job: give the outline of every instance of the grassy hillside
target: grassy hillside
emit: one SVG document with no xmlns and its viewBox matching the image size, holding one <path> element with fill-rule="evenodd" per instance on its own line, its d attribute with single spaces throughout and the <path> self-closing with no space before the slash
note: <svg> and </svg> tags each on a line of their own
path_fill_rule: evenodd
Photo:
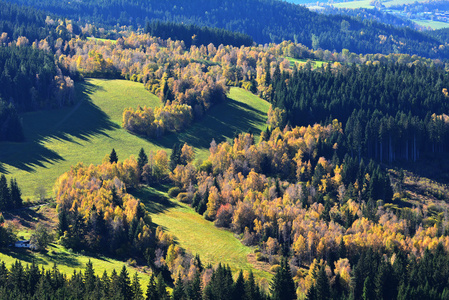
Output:
<svg viewBox="0 0 449 300">
<path fill-rule="evenodd" d="M 154 149 L 171 149 L 174 142 L 186 142 L 194 146 L 200 159 L 207 158 L 210 141 L 215 138 L 217 142 L 232 139 L 236 133 L 244 131 L 260 132 L 265 126 L 268 103 L 242 89 L 232 88 L 227 101 L 214 107 L 207 116 L 179 135 L 173 134 L 168 135 L 159 140 L 153 141 L 133 135 L 121 128 L 122 111 L 126 107 L 134 107 L 144 105 L 155 107 L 160 105 L 159 99 L 145 90 L 141 84 L 128 81 L 91 79 L 77 86 L 77 95 L 81 101 L 73 107 L 49 111 L 29 113 L 22 116 L 27 140 L 24 144 L 10 143 L 0 143 L 0 159 L 3 163 L 1 171 L 16 178 L 22 188 L 24 197 L 34 198 L 34 192 L 40 184 L 47 189 L 48 196 L 52 194 L 52 187 L 57 177 L 79 161 L 89 164 L 98 163 L 115 148 L 120 159 L 136 155 L 142 146 L 148 151 Z M 229 232 L 217 229 L 212 223 L 205 220 L 186 205 L 168 202 L 157 211 L 158 206 L 150 201 L 156 192 L 152 189 L 147 189 L 137 195 L 149 206 L 155 223 L 162 226 L 175 235 L 180 245 L 193 253 L 199 253 L 206 263 L 228 262 L 234 270 L 242 269 L 248 271 L 252 266 L 246 258 L 253 250 L 244 246 Z M 120 269 L 124 263 L 115 260 L 72 253 L 59 246 L 51 246 L 48 253 L 43 254 L 30 252 L 25 250 L 11 250 L 0 254 L 0 259 L 9 265 L 17 259 L 27 262 L 35 261 L 49 269 L 56 262 L 62 272 L 69 274 L 84 267 L 86 262 L 91 259 L 97 273 Z M 29 224 L 20 230 L 19 235 L 29 236 L 34 221 L 44 219 L 54 225 L 55 217 L 32 212 L 19 220 L 24 224 Z M 256 269 L 255 274 L 258 278 L 270 279 L 271 274 Z M 141 278 L 145 288 L 148 281 L 148 275 L 142 274 Z"/>
<path fill-rule="evenodd" d="M 233 272 L 239 271 L 241 269 L 248 272 L 252 269 L 255 276 L 265 282 L 271 280 L 272 275 L 266 271 L 269 267 L 260 263 L 257 269 L 247 260 L 251 258 L 253 251 L 250 247 L 245 246 L 234 236 L 232 232 L 217 228 L 212 222 L 206 220 L 189 206 L 174 200 L 170 200 L 167 196 L 165 192 L 152 188 L 146 188 L 133 194 L 142 200 L 150 212 L 153 221 L 157 226 L 162 226 L 164 230 L 173 233 L 176 238 L 176 242 L 183 248 L 188 249 L 193 254 L 199 254 L 203 263 L 214 265 L 220 263 L 229 264 Z"/>
<path fill-rule="evenodd" d="M 180 135 L 170 134 L 158 140 L 149 140 L 133 135 L 121 128 L 122 112 L 125 107 L 148 106 L 155 107 L 160 105 L 159 99 L 145 90 L 142 84 L 120 80 L 111 80 L 89 79 L 85 83 L 77 85 L 77 97 L 82 100 L 73 107 L 56 110 L 35 112 L 22 115 L 26 139 L 26 143 L 0 143 L 0 171 L 16 178 L 22 189 L 24 198 L 35 199 L 34 192 L 39 185 L 45 187 L 48 196 L 52 196 L 52 187 L 58 176 L 80 161 L 86 164 L 98 164 L 115 147 L 120 160 L 137 154 L 142 146 L 146 151 L 157 149 L 170 150 L 175 142 L 187 142 L 195 147 L 199 158 L 206 158 L 210 142 L 214 137 L 217 142 L 233 138 L 235 133 L 245 131 L 259 132 L 265 126 L 268 103 L 246 91 L 235 88 L 231 89 L 228 101 L 213 108 L 208 115 Z"/>
<path fill-rule="evenodd" d="M 60 272 L 67 274 L 69 276 L 75 271 L 84 270 L 87 262 L 91 260 L 96 274 L 101 276 L 105 270 L 110 274 L 114 268 L 119 273 L 124 264 L 126 263 L 105 257 L 95 257 L 71 252 L 60 246 L 52 243 L 48 248 L 48 252 L 44 253 L 32 252 L 28 250 L 11 248 L 11 250 L 0 252 L 0 261 L 4 261 L 8 268 L 17 260 L 20 260 L 24 266 L 27 264 L 31 264 L 33 260 L 42 267 L 48 270 L 56 263 Z M 131 277 L 135 272 L 139 272 L 139 277 L 142 288 L 145 292 L 151 275 L 149 268 L 146 273 L 128 266 L 126 266 Z"/>
</svg>

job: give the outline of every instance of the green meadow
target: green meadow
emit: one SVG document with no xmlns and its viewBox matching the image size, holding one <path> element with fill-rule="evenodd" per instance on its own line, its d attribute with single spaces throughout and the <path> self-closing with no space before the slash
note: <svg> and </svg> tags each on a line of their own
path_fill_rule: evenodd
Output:
<svg viewBox="0 0 449 300">
<path fill-rule="evenodd" d="M 310 61 L 312 66 L 312 68 L 320 68 L 323 64 L 327 64 L 327 62 L 325 61 L 314 60 L 304 59 L 298 59 L 290 57 L 286 57 L 289 62 L 290 62 L 291 66 L 298 65 L 304 67 L 308 61 Z"/>
<path fill-rule="evenodd" d="M 245 246 L 236 238 L 232 232 L 218 228 L 211 222 L 206 220 L 189 206 L 169 198 L 164 191 L 160 189 L 150 188 L 145 188 L 133 194 L 137 197 L 145 204 L 151 215 L 153 224 L 161 227 L 175 236 L 175 242 L 183 248 L 189 250 L 193 255 L 199 254 L 203 264 L 210 264 L 215 265 L 219 263 L 228 264 L 233 272 L 241 270 L 245 272 L 253 271 L 255 277 L 266 282 L 271 280 L 272 274 L 262 270 L 254 268 L 254 265 L 249 264 L 247 256 L 254 251 L 249 247 Z"/>
<path fill-rule="evenodd" d="M 52 196 L 54 183 L 58 177 L 80 161 L 86 164 L 98 164 L 115 148 L 120 160 L 127 158 L 132 155 L 136 156 L 142 146 L 146 151 L 162 149 L 170 151 L 175 142 L 187 143 L 195 147 L 198 159 L 207 159 L 210 142 L 214 139 L 218 142 L 232 139 L 237 133 L 250 131 L 257 135 L 265 126 L 269 104 L 247 91 L 237 88 L 231 88 L 227 101 L 213 107 L 207 115 L 179 134 L 168 134 L 160 139 L 149 139 L 131 134 L 121 127 L 123 109 L 127 107 L 148 106 L 154 107 L 162 105 L 157 97 L 145 90 L 142 84 L 123 80 L 90 79 L 85 82 L 77 85 L 76 91 L 79 102 L 74 106 L 61 109 L 27 113 L 22 116 L 26 142 L 22 143 L 0 143 L 0 171 L 10 177 L 16 178 L 22 190 L 23 198 L 35 199 L 36 188 L 42 186 L 47 190 L 47 196 Z"/>
<path fill-rule="evenodd" d="M 24 267 L 33 261 L 41 267 L 43 267 L 47 270 L 51 269 L 56 264 L 60 272 L 70 276 L 74 271 L 78 272 L 85 269 L 87 262 L 91 259 L 96 275 L 101 276 L 105 270 L 110 275 L 114 268 L 118 274 L 124 265 L 128 268 L 128 272 L 132 277 L 137 271 L 143 291 L 146 290 L 151 275 L 150 268 L 145 272 L 136 269 L 126 265 L 126 263 L 113 259 L 101 256 L 91 256 L 72 252 L 57 244 L 50 244 L 46 253 L 34 252 L 23 249 L 11 248 L 5 251 L 0 252 L 0 261 L 4 262 L 9 269 L 16 260 L 21 261 Z"/>
</svg>

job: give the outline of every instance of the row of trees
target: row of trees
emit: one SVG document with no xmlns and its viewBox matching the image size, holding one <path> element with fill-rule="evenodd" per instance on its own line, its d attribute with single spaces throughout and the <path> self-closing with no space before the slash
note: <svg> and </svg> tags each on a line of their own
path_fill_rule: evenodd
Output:
<svg viewBox="0 0 449 300">
<path fill-rule="evenodd" d="M 138 134 L 153 138 L 160 138 L 166 131 L 171 132 L 178 132 L 189 126 L 193 119 L 192 107 L 185 104 L 179 105 L 169 101 L 162 107 L 158 107 L 154 109 L 145 106 L 142 110 L 140 106 L 135 110 L 131 108 L 125 109 L 123 113 L 123 120 L 122 125 L 125 129 Z"/>
<path fill-rule="evenodd" d="M 144 28 L 146 23 L 152 20 L 158 20 L 203 26 L 211 26 L 248 34 L 258 43 L 280 42 L 285 39 L 300 42 L 309 47 L 341 51 L 345 48 L 358 53 L 401 53 L 414 54 L 434 58 L 442 58 L 447 57 L 448 48 L 439 46 L 445 43 L 424 33 L 407 28 L 400 28 L 371 21 L 362 21 L 358 19 L 340 15 L 326 15 L 313 12 L 305 7 L 286 2 L 254 0 L 245 0 L 237 2 L 225 2 L 216 0 L 205 3 L 200 0 L 185 2 L 164 0 L 149 4 L 143 0 L 133 1 L 114 0 L 113 2 L 106 4 L 99 0 L 95 1 L 71 3 L 67 0 L 63 1 L 49 0 L 37 0 L 32 2 L 21 0 L 17 3 L 29 5 L 76 20 L 80 18 L 91 23 L 103 24 L 111 26 L 128 25 Z M 191 42 L 191 35 L 185 41 Z"/>
<path fill-rule="evenodd" d="M 168 22 L 152 21 L 151 23 L 147 22 L 145 26 L 145 33 L 148 33 L 152 36 L 156 36 L 164 39 L 181 40 L 183 41 L 188 49 L 192 45 L 197 45 L 195 46 L 212 44 L 219 45 L 221 44 L 226 45 L 231 45 L 236 47 L 245 46 L 250 46 L 253 44 L 253 40 L 249 35 L 217 28 L 205 27 Z"/>
</svg>

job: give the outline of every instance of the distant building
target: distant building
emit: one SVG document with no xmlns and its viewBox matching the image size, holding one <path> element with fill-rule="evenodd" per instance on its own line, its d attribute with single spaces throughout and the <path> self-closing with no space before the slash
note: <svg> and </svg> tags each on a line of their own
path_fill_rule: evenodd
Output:
<svg viewBox="0 0 449 300">
<path fill-rule="evenodd" d="M 14 245 L 14 247 L 19 248 L 27 248 L 32 250 L 36 250 L 36 246 L 35 245 L 30 243 L 30 240 L 24 240 L 20 241 L 16 241 Z"/>
</svg>

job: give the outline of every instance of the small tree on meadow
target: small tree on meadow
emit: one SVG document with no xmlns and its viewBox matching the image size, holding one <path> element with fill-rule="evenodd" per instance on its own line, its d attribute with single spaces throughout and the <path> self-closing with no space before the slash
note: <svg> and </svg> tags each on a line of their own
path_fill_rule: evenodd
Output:
<svg viewBox="0 0 449 300">
<path fill-rule="evenodd" d="M 109 157 L 109 160 L 111 164 L 113 163 L 117 163 L 118 161 L 118 157 L 116 152 L 114 148 L 113 148 L 111 153 Z"/>
</svg>

